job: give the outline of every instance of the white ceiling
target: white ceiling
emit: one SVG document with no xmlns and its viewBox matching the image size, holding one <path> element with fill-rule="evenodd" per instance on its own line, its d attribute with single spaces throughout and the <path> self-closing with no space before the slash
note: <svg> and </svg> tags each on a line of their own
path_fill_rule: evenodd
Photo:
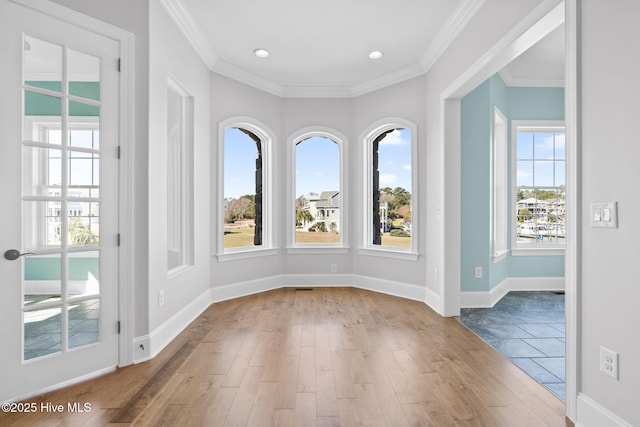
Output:
<svg viewBox="0 0 640 427">
<path fill-rule="evenodd" d="M 210 68 L 219 73 L 281 96 L 352 96 L 368 92 L 425 73 L 485 0 L 325 0 L 321 1 L 299 0 L 162 0 L 164 5 Z M 504 73 L 513 81 L 535 80 L 533 72 L 551 74 L 557 81 L 557 68 L 560 37 L 552 37 L 527 59 L 518 60 Z M 271 54 L 268 58 L 258 58 L 252 53 L 255 48 L 267 48 Z M 381 49 L 385 55 L 379 60 L 368 59 L 368 52 Z M 528 65 L 533 60 L 536 66 Z"/>
</svg>

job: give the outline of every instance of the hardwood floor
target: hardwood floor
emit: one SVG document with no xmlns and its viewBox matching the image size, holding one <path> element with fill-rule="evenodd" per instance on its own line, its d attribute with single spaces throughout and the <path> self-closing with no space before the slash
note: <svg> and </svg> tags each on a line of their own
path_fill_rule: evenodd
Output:
<svg viewBox="0 0 640 427">
<path fill-rule="evenodd" d="M 316 288 L 312 290 L 280 289 L 212 305 L 152 361 L 124 368 L 85 383 L 52 392 L 30 400 L 39 404 L 91 403 L 91 411 L 83 413 L 0 414 L 0 425 L 61 425 L 279 426 L 573 426 L 564 416 L 564 404 L 467 329 L 456 318 L 442 318 L 422 303 L 352 288 Z"/>
</svg>

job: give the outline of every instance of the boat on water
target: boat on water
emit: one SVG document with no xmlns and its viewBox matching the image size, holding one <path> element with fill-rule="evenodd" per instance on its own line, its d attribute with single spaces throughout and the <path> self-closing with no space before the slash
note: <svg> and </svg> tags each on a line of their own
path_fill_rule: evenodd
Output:
<svg viewBox="0 0 640 427">
<path fill-rule="evenodd" d="M 566 230 L 564 224 L 556 223 L 539 222 L 531 221 L 526 221 L 518 225 L 517 232 L 517 236 L 523 238 L 532 238 L 536 239 L 553 238 L 565 238 Z"/>
</svg>

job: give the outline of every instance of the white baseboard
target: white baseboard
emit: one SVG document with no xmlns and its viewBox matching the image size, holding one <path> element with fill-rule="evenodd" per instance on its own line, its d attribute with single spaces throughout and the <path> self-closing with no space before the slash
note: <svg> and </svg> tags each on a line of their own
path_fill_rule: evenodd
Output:
<svg viewBox="0 0 640 427">
<path fill-rule="evenodd" d="M 37 390 L 1 403 L 6 403 L 23 401 L 35 397 L 67 387 L 95 379 L 99 377 L 116 371 L 117 367 L 115 366 L 102 369 L 92 372 L 58 383 L 54 385 Z"/>
<path fill-rule="evenodd" d="M 492 307 L 510 291 L 564 291 L 565 287 L 563 277 L 511 277 L 504 280 L 489 291 L 483 292 L 461 292 L 461 308 L 488 308 Z"/>
<path fill-rule="evenodd" d="M 349 274 L 287 274 L 281 276 L 282 280 L 282 286 L 285 287 L 353 287 L 353 275 Z"/>
<path fill-rule="evenodd" d="M 577 416 L 576 427 L 631 427 L 631 425 L 602 406 L 584 394 L 579 393 L 577 397 Z"/>
<path fill-rule="evenodd" d="M 277 275 L 268 277 L 221 286 L 213 287 L 211 289 L 211 298 L 210 303 L 215 303 L 246 296 L 279 288 L 283 287 L 281 275 Z"/>
<path fill-rule="evenodd" d="M 425 288 L 421 286 L 388 280 L 359 275 L 352 275 L 352 286 L 358 288 L 395 296 L 417 301 L 425 302 Z"/>
<path fill-rule="evenodd" d="M 133 359 L 134 363 L 140 363 L 153 358 L 166 346 L 211 304 L 285 287 L 354 287 L 395 296 L 407 299 L 424 302 L 436 312 L 440 302 L 439 296 L 432 291 L 421 286 L 365 276 L 349 274 L 288 274 L 273 276 L 216 287 L 212 287 L 147 335 L 137 337 L 133 339 L 134 351 Z"/>
<path fill-rule="evenodd" d="M 212 301 L 211 288 L 207 290 L 151 332 L 148 336 L 138 337 L 134 339 L 134 363 L 138 363 L 153 358 L 163 349 L 194 320 L 209 307 Z"/>
</svg>

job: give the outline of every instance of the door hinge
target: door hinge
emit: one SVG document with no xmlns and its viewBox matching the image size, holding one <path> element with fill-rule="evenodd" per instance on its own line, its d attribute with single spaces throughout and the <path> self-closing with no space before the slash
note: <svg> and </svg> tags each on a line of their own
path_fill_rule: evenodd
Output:
<svg viewBox="0 0 640 427">
<path fill-rule="evenodd" d="M 117 159 L 120 159 L 121 157 L 121 146 L 118 146 L 117 149 Z"/>
<path fill-rule="evenodd" d="M 121 322 L 119 321 L 117 321 L 117 333 L 120 334 L 121 332 Z"/>
<path fill-rule="evenodd" d="M 120 246 L 121 238 L 121 236 L 119 232 L 117 235 L 117 246 Z"/>
<path fill-rule="evenodd" d="M 118 58 L 117 63 L 117 71 L 120 72 L 121 72 L 122 61 L 121 58 Z"/>
</svg>

